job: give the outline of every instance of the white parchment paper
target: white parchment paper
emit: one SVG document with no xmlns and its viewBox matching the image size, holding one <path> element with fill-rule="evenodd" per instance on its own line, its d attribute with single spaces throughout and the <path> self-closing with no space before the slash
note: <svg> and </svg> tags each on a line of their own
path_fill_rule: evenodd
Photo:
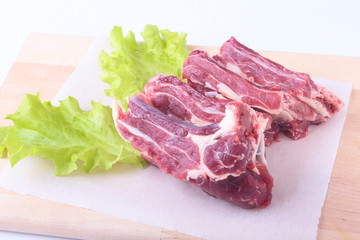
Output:
<svg viewBox="0 0 360 240">
<path fill-rule="evenodd" d="M 73 205 L 92 209 L 112 215 L 209 239 L 315 239 L 319 219 L 326 194 L 345 118 L 351 90 L 351 83 L 336 82 L 313 78 L 318 83 L 325 86 L 339 96 L 347 106 L 325 123 L 318 126 L 310 126 L 308 137 L 294 142 L 282 135 L 281 142 L 272 144 L 267 150 L 268 168 L 275 180 L 272 204 L 264 209 L 246 210 L 210 196 L 188 183 L 177 180 L 152 166 L 143 169 L 121 164 L 115 165 L 111 172 L 96 170 L 88 175 L 80 170 L 66 177 L 54 177 L 54 169 L 51 161 L 36 157 L 29 157 L 21 161 L 13 168 L 6 166 L 0 175 L 0 186 L 18 192 Z M 64 99 L 69 95 L 77 97 L 83 109 L 91 109 L 90 100 L 101 100 L 103 104 L 110 105 L 112 99 L 104 95 L 103 90 L 108 86 L 99 80 L 100 71 L 97 64 L 100 50 L 105 49 L 110 52 L 107 39 L 97 39 L 79 66 L 54 99 Z"/>
</svg>

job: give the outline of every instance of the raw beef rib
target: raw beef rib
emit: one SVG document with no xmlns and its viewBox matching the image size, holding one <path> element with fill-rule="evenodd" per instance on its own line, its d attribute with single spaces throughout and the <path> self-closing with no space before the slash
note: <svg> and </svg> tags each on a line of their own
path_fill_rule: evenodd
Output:
<svg viewBox="0 0 360 240">
<path fill-rule="evenodd" d="M 198 91 L 209 97 L 218 98 L 226 98 L 244 102 L 256 109 L 270 113 L 283 132 L 288 136 L 294 139 L 298 139 L 306 136 L 309 124 L 318 124 L 327 120 L 327 118 L 335 114 L 344 105 L 342 101 L 323 87 L 316 85 L 312 80 L 308 74 L 293 72 L 274 62 L 261 56 L 257 53 L 241 44 L 233 38 L 224 43 L 218 55 L 211 57 L 205 52 L 200 50 L 193 51 L 188 57 L 183 66 L 183 78 L 188 79 L 189 84 Z"/>
<path fill-rule="evenodd" d="M 183 82 L 178 78 L 173 76 L 157 75 L 148 81 L 148 82 L 144 89 L 143 93 L 154 107 L 166 114 L 175 116 L 185 121 L 187 121 L 197 125 L 204 125 L 219 122 L 222 120 L 225 115 L 225 105 L 234 100 L 224 99 L 215 99 L 206 97 L 198 92 L 187 84 Z M 279 129 L 273 120 L 270 114 L 257 112 L 258 115 L 262 115 L 262 118 L 268 119 L 267 125 L 264 132 L 265 144 L 267 147 L 277 136 Z"/>
<path fill-rule="evenodd" d="M 208 100 L 190 88 L 184 83 L 172 76 L 158 75 L 151 79 L 143 92 L 129 98 L 128 112 L 123 112 L 122 107 L 115 102 L 113 110 L 115 124 L 121 136 L 132 144 L 132 146 L 140 151 L 144 159 L 157 166 L 165 173 L 171 174 L 176 178 L 190 182 L 211 195 L 246 208 L 265 207 L 270 203 L 273 180 L 267 171 L 263 135 L 268 119 L 258 114 L 247 105 L 240 102 L 224 100 L 220 101 Z M 180 114 L 176 113 L 176 108 L 180 103 L 169 95 L 189 94 L 187 98 L 183 99 L 183 104 L 179 109 Z M 166 92 L 172 92 L 165 98 Z M 164 93 L 157 95 L 158 90 Z M 212 102 L 216 103 L 204 107 Z"/>
</svg>

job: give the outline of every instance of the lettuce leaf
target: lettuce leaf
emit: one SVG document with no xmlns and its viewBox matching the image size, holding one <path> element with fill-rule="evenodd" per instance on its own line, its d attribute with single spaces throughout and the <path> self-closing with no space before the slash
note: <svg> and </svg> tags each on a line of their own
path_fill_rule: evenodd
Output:
<svg viewBox="0 0 360 240">
<path fill-rule="evenodd" d="M 142 91 L 148 80 L 155 75 L 160 73 L 177 76 L 181 78 L 181 68 L 189 52 L 186 48 L 186 34 L 182 33 L 180 34 L 166 30 L 159 30 L 155 25 L 147 25 L 142 35 L 144 39 L 144 43 L 138 43 L 135 39 L 134 33 L 130 31 L 126 37 L 123 36 L 123 32 L 121 27 L 115 26 L 112 31 L 110 37 L 110 44 L 116 50 L 109 55 L 103 51 L 100 54 L 99 61 L 99 65 L 102 71 L 100 79 L 110 85 L 110 89 L 105 90 L 106 95 L 114 97 L 120 101 L 123 108 L 127 111 L 127 98 Z"/>
<path fill-rule="evenodd" d="M 114 127 L 111 108 L 104 106 L 98 102 L 92 102 L 93 109 L 89 111 L 82 111 L 79 106 L 78 101 L 72 97 L 60 102 L 60 106 L 55 106 L 48 102 L 41 102 L 39 96 L 27 94 L 16 112 L 7 116 L 15 125 L 8 127 L 0 127 L 0 157 L 8 157 L 13 167 L 19 161 L 29 155 L 40 155 L 45 159 L 51 159 L 55 166 L 55 175 L 67 175 L 78 168 L 78 163 L 82 161 L 83 168 L 87 173 L 96 167 L 108 170 L 117 162 L 146 166 L 147 164 L 141 157 L 139 152 L 121 138 Z M 109 55 L 103 51 L 100 53 L 99 64 L 102 71 L 100 78 L 111 86 L 104 92 L 108 95 L 112 96 L 121 101 L 122 106 L 127 110 L 127 98 L 142 91 L 145 85 L 150 78 L 159 73 L 175 75 L 181 78 L 181 67 L 189 52 L 186 48 L 186 34 L 160 30 L 156 26 L 147 25 L 142 35 L 144 39 L 144 43 L 138 43 L 131 31 L 125 38 L 121 27 L 114 27 L 110 37 L 110 44 L 116 50 Z"/>
<path fill-rule="evenodd" d="M 135 165 L 146 166 L 146 162 L 140 157 L 140 153 L 129 144 L 122 139 L 115 128 L 113 121 L 111 108 L 103 105 L 99 102 L 92 102 L 93 109 L 86 111 L 82 111 L 77 100 L 71 97 L 65 100 L 61 101 L 59 106 L 52 105 L 51 102 L 41 102 L 39 94 L 35 95 L 27 94 L 16 112 L 7 116 L 6 118 L 12 120 L 14 124 L 13 126 L 0 128 L 0 153 L 7 149 L 8 158 L 13 166 L 20 160 L 30 155 L 40 155 L 45 159 L 51 159 L 55 166 L 55 175 L 65 175 L 70 173 L 78 168 L 77 161 L 81 159 L 83 168 L 87 173 L 98 166 L 103 169 L 110 170 L 113 164 L 117 162 L 134 164 Z"/>
<path fill-rule="evenodd" d="M 5 150 L 6 148 L 4 144 L 2 144 L 3 140 L 6 138 L 8 129 L 10 127 L 0 127 L 0 158 L 6 157 L 5 156 Z"/>
</svg>

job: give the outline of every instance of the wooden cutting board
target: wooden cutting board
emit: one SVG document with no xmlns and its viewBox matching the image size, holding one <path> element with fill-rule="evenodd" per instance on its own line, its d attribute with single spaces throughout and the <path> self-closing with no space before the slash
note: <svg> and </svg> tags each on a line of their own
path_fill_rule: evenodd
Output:
<svg viewBox="0 0 360 240">
<path fill-rule="evenodd" d="M 323 207 L 317 234 L 317 239 L 360 239 L 360 110 L 360 58 L 317 55 L 259 51 L 263 55 L 276 61 L 293 70 L 309 73 L 313 76 L 325 78 L 331 80 L 353 82 L 353 87 L 347 117 L 343 131 L 339 148 L 325 202 Z M 0 230 L 4 230 L 85 239 L 197 239 L 191 236 L 118 218 L 90 210 L 53 202 L 30 196 L 22 195 L 0 188 Z M 0 89 L 0 125 L 10 125 L 11 121 L 3 120 L 6 115 L 15 111 L 26 93 L 34 94 L 40 90 L 42 100 L 51 100 L 78 65 L 93 41 L 93 38 L 31 33 L 28 38 L 21 52 Z M 218 52 L 218 48 L 207 47 L 201 47 L 212 53 Z M 1 160 L 0 169 L 6 164 L 8 160 Z M 188 46 L 191 50 L 197 46 Z"/>
</svg>

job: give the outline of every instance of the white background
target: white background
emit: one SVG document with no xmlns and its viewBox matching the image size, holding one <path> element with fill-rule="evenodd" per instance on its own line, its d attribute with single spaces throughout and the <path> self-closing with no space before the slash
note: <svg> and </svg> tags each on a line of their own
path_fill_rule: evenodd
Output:
<svg viewBox="0 0 360 240">
<path fill-rule="evenodd" d="M 132 30 L 139 39 L 139 34 L 147 23 L 158 25 L 160 29 L 167 28 L 173 31 L 186 32 L 189 44 L 219 46 L 232 35 L 244 44 L 256 49 L 360 57 L 360 1 L 309 0 L 301 1 L 287 1 L 273 0 L 253 1 L 249 0 L 231 1 L 200 1 L 192 0 L 170 1 L 142 1 L 138 0 L 116 1 L 6 1 L 0 0 L 0 86 L 16 58 L 29 32 L 36 32 L 88 36 L 108 36 L 113 26 L 118 25 L 123 26 L 125 32 Z M 0 232 L 0 239 L 29 239 L 29 235 L 12 234 Z M 36 239 L 41 237 L 32 236 L 31 239 Z"/>
<path fill-rule="evenodd" d="M 297 1 L 275 0 L 269 1 L 265 0 L 211 1 L 182 0 L 176 1 L 160 1 L 156 0 L 148 1 L 134 0 L 120 1 L 43 1 L 39 0 L 35 1 L 7 1 L 1 0 L 0 15 L 0 83 L 1 84 L 18 54 L 29 32 L 37 32 L 89 36 L 108 36 L 114 24 L 124 26 L 125 31 L 130 30 L 134 31 L 138 36 L 147 23 L 155 24 L 162 28 L 188 33 L 188 43 L 193 44 L 218 46 L 233 35 L 241 42 L 255 49 L 351 56 L 360 57 L 360 1 L 352 0 L 309 0 Z"/>
</svg>

